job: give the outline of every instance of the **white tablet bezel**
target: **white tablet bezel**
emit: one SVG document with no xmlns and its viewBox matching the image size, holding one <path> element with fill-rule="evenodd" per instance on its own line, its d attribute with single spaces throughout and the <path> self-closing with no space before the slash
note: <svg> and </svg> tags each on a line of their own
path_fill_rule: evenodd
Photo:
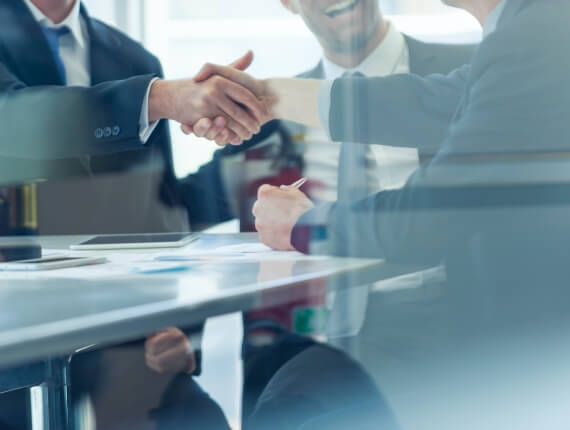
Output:
<svg viewBox="0 0 570 430">
<path fill-rule="evenodd" d="M 188 233 L 187 236 L 177 241 L 167 242 L 144 242 L 120 243 L 112 244 L 114 243 L 100 244 L 85 244 L 81 243 L 70 246 L 70 249 L 83 251 L 84 250 L 103 250 L 136 249 L 168 248 L 181 248 L 199 239 L 199 235 L 195 233 Z M 107 237 L 111 237 L 114 235 L 95 235 L 84 241 L 85 242 L 101 236 Z M 126 236 L 124 235 L 116 235 L 119 236 Z"/>
</svg>

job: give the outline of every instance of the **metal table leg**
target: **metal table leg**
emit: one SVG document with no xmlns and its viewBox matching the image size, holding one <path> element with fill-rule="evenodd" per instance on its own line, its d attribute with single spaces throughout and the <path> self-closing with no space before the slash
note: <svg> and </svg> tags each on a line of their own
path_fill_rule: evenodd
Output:
<svg viewBox="0 0 570 430">
<path fill-rule="evenodd" d="M 71 357 L 66 357 L 62 358 L 53 358 L 46 361 L 45 382 L 36 387 L 30 388 L 31 418 L 32 430 L 73 430 L 73 414 L 71 408 L 71 397 L 70 392 L 71 386 L 70 369 Z"/>
</svg>

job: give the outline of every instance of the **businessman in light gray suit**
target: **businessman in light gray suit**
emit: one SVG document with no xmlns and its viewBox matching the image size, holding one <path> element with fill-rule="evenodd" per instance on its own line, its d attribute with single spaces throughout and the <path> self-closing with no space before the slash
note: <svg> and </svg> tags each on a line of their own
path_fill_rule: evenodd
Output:
<svg viewBox="0 0 570 430">
<path fill-rule="evenodd" d="M 568 237 L 567 167 L 551 163 L 562 163 L 570 141 L 570 86 L 570 56 L 555 49 L 570 42 L 567 23 L 570 19 L 570 4 L 564 0 L 448 0 L 450 4 L 463 8 L 472 14 L 484 27 L 484 39 L 470 63 L 446 75 L 434 75 L 423 78 L 407 74 L 367 79 L 342 79 L 324 83 L 308 80 L 272 79 L 260 81 L 226 67 L 207 65 L 199 77 L 217 73 L 243 83 L 270 103 L 274 116 L 314 126 L 324 126 L 334 140 L 371 143 L 388 139 L 404 146 L 420 145 L 434 156 L 417 170 L 402 189 L 377 193 L 366 199 L 354 202 L 339 202 L 317 208 L 298 190 L 262 187 L 254 210 L 261 240 L 274 248 L 310 251 L 306 233 L 316 224 L 325 228 L 330 252 L 341 255 L 383 257 L 396 261 L 432 264 L 445 260 L 449 284 L 472 290 L 487 288 L 506 294 L 512 289 L 539 284 L 558 285 L 569 276 L 563 238 Z"/>
</svg>

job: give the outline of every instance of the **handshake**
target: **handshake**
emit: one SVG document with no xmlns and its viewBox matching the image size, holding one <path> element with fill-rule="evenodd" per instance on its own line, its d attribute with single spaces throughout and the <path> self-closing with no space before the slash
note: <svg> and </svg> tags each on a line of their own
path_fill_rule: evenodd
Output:
<svg viewBox="0 0 570 430">
<path fill-rule="evenodd" d="M 265 82 L 254 78 L 243 72 L 252 64 L 253 56 L 251 51 L 229 66 L 221 66 L 206 64 L 194 79 L 172 81 L 158 80 L 152 86 L 149 98 L 149 119 L 150 123 L 163 119 L 175 120 L 181 124 L 183 132 L 187 134 L 193 133 L 199 137 L 204 137 L 222 146 L 227 144 L 238 145 L 260 131 L 260 127 L 273 118 L 271 111 L 271 100 Z"/>
</svg>

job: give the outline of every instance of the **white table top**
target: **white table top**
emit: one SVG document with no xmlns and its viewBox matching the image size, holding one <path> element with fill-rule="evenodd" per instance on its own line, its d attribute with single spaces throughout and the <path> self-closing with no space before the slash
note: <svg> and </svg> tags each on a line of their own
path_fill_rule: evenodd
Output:
<svg viewBox="0 0 570 430">
<path fill-rule="evenodd" d="M 203 322 L 207 317 L 256 308 L 262 293 L 318 280 L 327 279 L 329 288 L 364 285 L 377 279 L 390 277 L 393 273 L 382 273 L 383 262 L 379 260 L 342 259 L 325 257 L 317 258 L 298 255 L 285 256 L 277 255 L 275 259 L 253 260 L 206 261 L 195 265 L 189 271 L 148 275 L 133 274 L 115 277 L 90 279 L 87 270 L 84 277 L 59 277 L 53 273 L 47 278 L 37 278 L 37 273 L 28 279 L 19 278 L 5 272 L 0 274 L 0 365 L 8 365 L 27 360 L 36 360 L 51 355 L 68 353 L 89 344 L 113 343 L 137 338 L 155 330 L 172 325 L 189 326 Z M 241 234 L 237 235 L 203 235 L 200 240 L 191 246 L 193 250 L 206 250 L 232 244 L 257 241 L 255 235 Z M 83 237 L 39 237 L 44 248 L 66 249 L 70 244 L 79 242 Z"/>
</svg>

